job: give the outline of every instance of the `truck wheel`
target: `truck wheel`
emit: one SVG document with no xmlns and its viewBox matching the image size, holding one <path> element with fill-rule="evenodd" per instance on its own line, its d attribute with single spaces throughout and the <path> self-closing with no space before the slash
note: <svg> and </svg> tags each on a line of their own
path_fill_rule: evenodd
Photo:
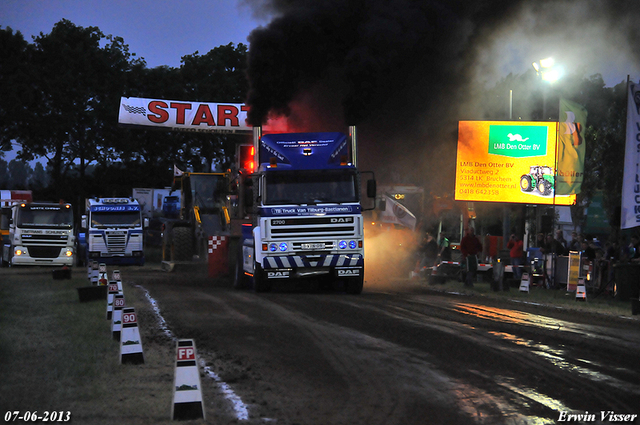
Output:
<svg viewBox="0 0 640 425">
<path fill-rule="evenodd" d="M 359 277 L 355 277 L 346 279 L 346 292 L 349 294 L 359 294 L 361 293 L 363 289 L 364 277 L 362 276 L 357 276 Z"/>
<path fill-rule="evenodd" d="M 172 230 L 173 235 L 172 236 L 175 261 L 189 261 L 193 259 L 193 235 L 191 232 L 191 228 L 187 227 L 174 227 Z"/>
<path fill-rule="evenodd" d="M 271 284 L 268 280 L 264 278 L 264 274 L 262 268 L 260 264 L 255 264 L 254 270 L 253 281 L 254 285 L 253 286 L 255 292 L 269 292 L 271 289 Z"/>
<path fill-rule="evenodd" d="M 242 246 L 236 260 L 235 273 L 233 285 L 234 289 L 244 289 L 249 287 L 249 277 L 244 273 L 243 266 Z"/>
</svg>

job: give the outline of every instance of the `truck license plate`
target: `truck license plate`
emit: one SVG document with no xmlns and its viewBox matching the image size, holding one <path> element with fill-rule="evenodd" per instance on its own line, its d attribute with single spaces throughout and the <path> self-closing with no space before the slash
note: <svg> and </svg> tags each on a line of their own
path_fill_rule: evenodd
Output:
<svg viewBox="0 0 640 425">
<path fill-rule="evenodd" d="M 301 246 L 302 249 L 324 249 L 325 247 L 324 243 L 302 243 Z"/>
</svg>

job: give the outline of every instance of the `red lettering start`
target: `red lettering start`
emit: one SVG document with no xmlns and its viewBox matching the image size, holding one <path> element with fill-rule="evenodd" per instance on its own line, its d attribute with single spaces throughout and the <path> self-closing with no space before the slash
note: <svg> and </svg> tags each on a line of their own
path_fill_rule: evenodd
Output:
<svg viewBox="0 0 640 425">
<path fill-rule="evenodd" d="M 186 121 L 186 111 L 192 108 L 192 103 L 172 102 L 168 105 L 163 101 L 150 101 L 148 107 L 150 113 L 148 116 L 149 121 L 159 124 L 167 122 L 170 116 L 168 110 L 173 108 L 176 112 L 176 124 L 180 125 L 184 125 Z M 228 105 L 218 104 L 216 114 L 218 126 L 226 126 L 237 127 L 240 125 L 238 116 L 240 112 L 247 112 L 250 108 L 244 104 L 239 108 L 234 105 Z M 210 126 L 216 126 L 216 122 L 214 116 L 208 104 L 203 103 L 199 105 L 190 124 L 196 126 L 203 124 Z"/>
</svg>

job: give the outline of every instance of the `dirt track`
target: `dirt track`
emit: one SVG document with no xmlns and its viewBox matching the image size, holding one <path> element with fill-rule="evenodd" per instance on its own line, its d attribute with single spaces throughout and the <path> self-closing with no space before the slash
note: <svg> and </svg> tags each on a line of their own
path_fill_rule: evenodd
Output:
<svg viewBox="0 0 640 425">
<path fill-rule="evenodd" d="M 213 370 L 247 406 L 251 423 L 275 422 L 281 424 L 377 424 L 556 423 L 562 412 L 577 413 L 608 411 L 637 414 L 640 395 L 640 369 L 637 363 L 640 340 L 638 321 L 490 300 L 435 293 L 420 285 L 405 284 L 402 292 L 381 292 L 367 287 L 361 296 L 285 289 L 265 294 L 233 290 L 225 280 L 215 284 L 201 274 L 181 270 L 169 274 L 148 267 L 123 271 L 125 283 L 143 286 L 156 301 L 171 331 L 179 338 L 195 338 L 199 351 Z M 216 402 L 216 423 L 235 422 L 238 416 L 230 402 Z M 204 397 L 220 398 L 215 392 Z"/>
</svg>

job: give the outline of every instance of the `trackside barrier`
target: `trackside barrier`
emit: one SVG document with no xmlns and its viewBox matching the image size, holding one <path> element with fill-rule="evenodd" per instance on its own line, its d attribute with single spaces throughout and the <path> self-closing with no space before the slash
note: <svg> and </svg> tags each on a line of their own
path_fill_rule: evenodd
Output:
<svg viewBox="0 0 640 425">
<path fill-rule="evenodd" d="M 529 273 L 523 271 L 521 279 L 520 288 L 519 287 L 520 292 L 524 292 L 529 293 L 530 289 L 530 282 Z"/>
<path fill-rule="evenodd" d="M 90 276 L 91 284 L 97 286 L 99 277 L 98 262 L 94 260 L 92 263 L 91 275 Z"/>
<path fill-rule="evenodd" d="M 173 391 L 173 402 L 171 415 L 173 420 L 188 420 L 201 418 L 205 419 L 205 413 L 202 394 L 195 342 L 191 339 L 178 339 L 176 349 L 176 363 L 174 384 Z"/>
<path fill-rule="evenodd" d="M 116 294 L 114 297 L 113 306 L 112 321 L 111 326 L 112 336 L 115 341 L 120 341 L 122 326 L 122 311 L 125 306 L 125 300 L 124 295 L 120 294 Z"/>
<path fill-rule="evenodd" d="M 113 308 L 114 296 L 119 294 L 118 286 L 116 282 L 113 281 L 108 284 L 107 304 L 106 315 L 106 320 L 111 320 L 112 318 Z"/>
<path fill-rule="evenodd" d="M 121 281 L 120 272 L 119 270 L 113 270 L 112 275 L 111 281 L 112 280 L 117 281 Z"/>
<path fill-rule="evenodd" d="M 134 307 L 126 307 L 122 309 L 122 328 L 120 342 L 120 364 L 144 364 L 144 357 L 139 330 L 137 322 L 137 316 Z"/>
<path fill-rule="evenodd" d="M 211 279 L 217 277 L 223 274 L 229 274 L 228 255 L 228 244 L 229 238 L 225 236 L 210 236 L 208 242 L 208 275 Z"/>
<path fill-rule="evenodd" d="M 586 301 L 587 299 L 586 291 L 585 280 L 584 278 L 580 278 L 579 277 L 578 282 L 576 289 L 576 301 Z"/>
</svg>

